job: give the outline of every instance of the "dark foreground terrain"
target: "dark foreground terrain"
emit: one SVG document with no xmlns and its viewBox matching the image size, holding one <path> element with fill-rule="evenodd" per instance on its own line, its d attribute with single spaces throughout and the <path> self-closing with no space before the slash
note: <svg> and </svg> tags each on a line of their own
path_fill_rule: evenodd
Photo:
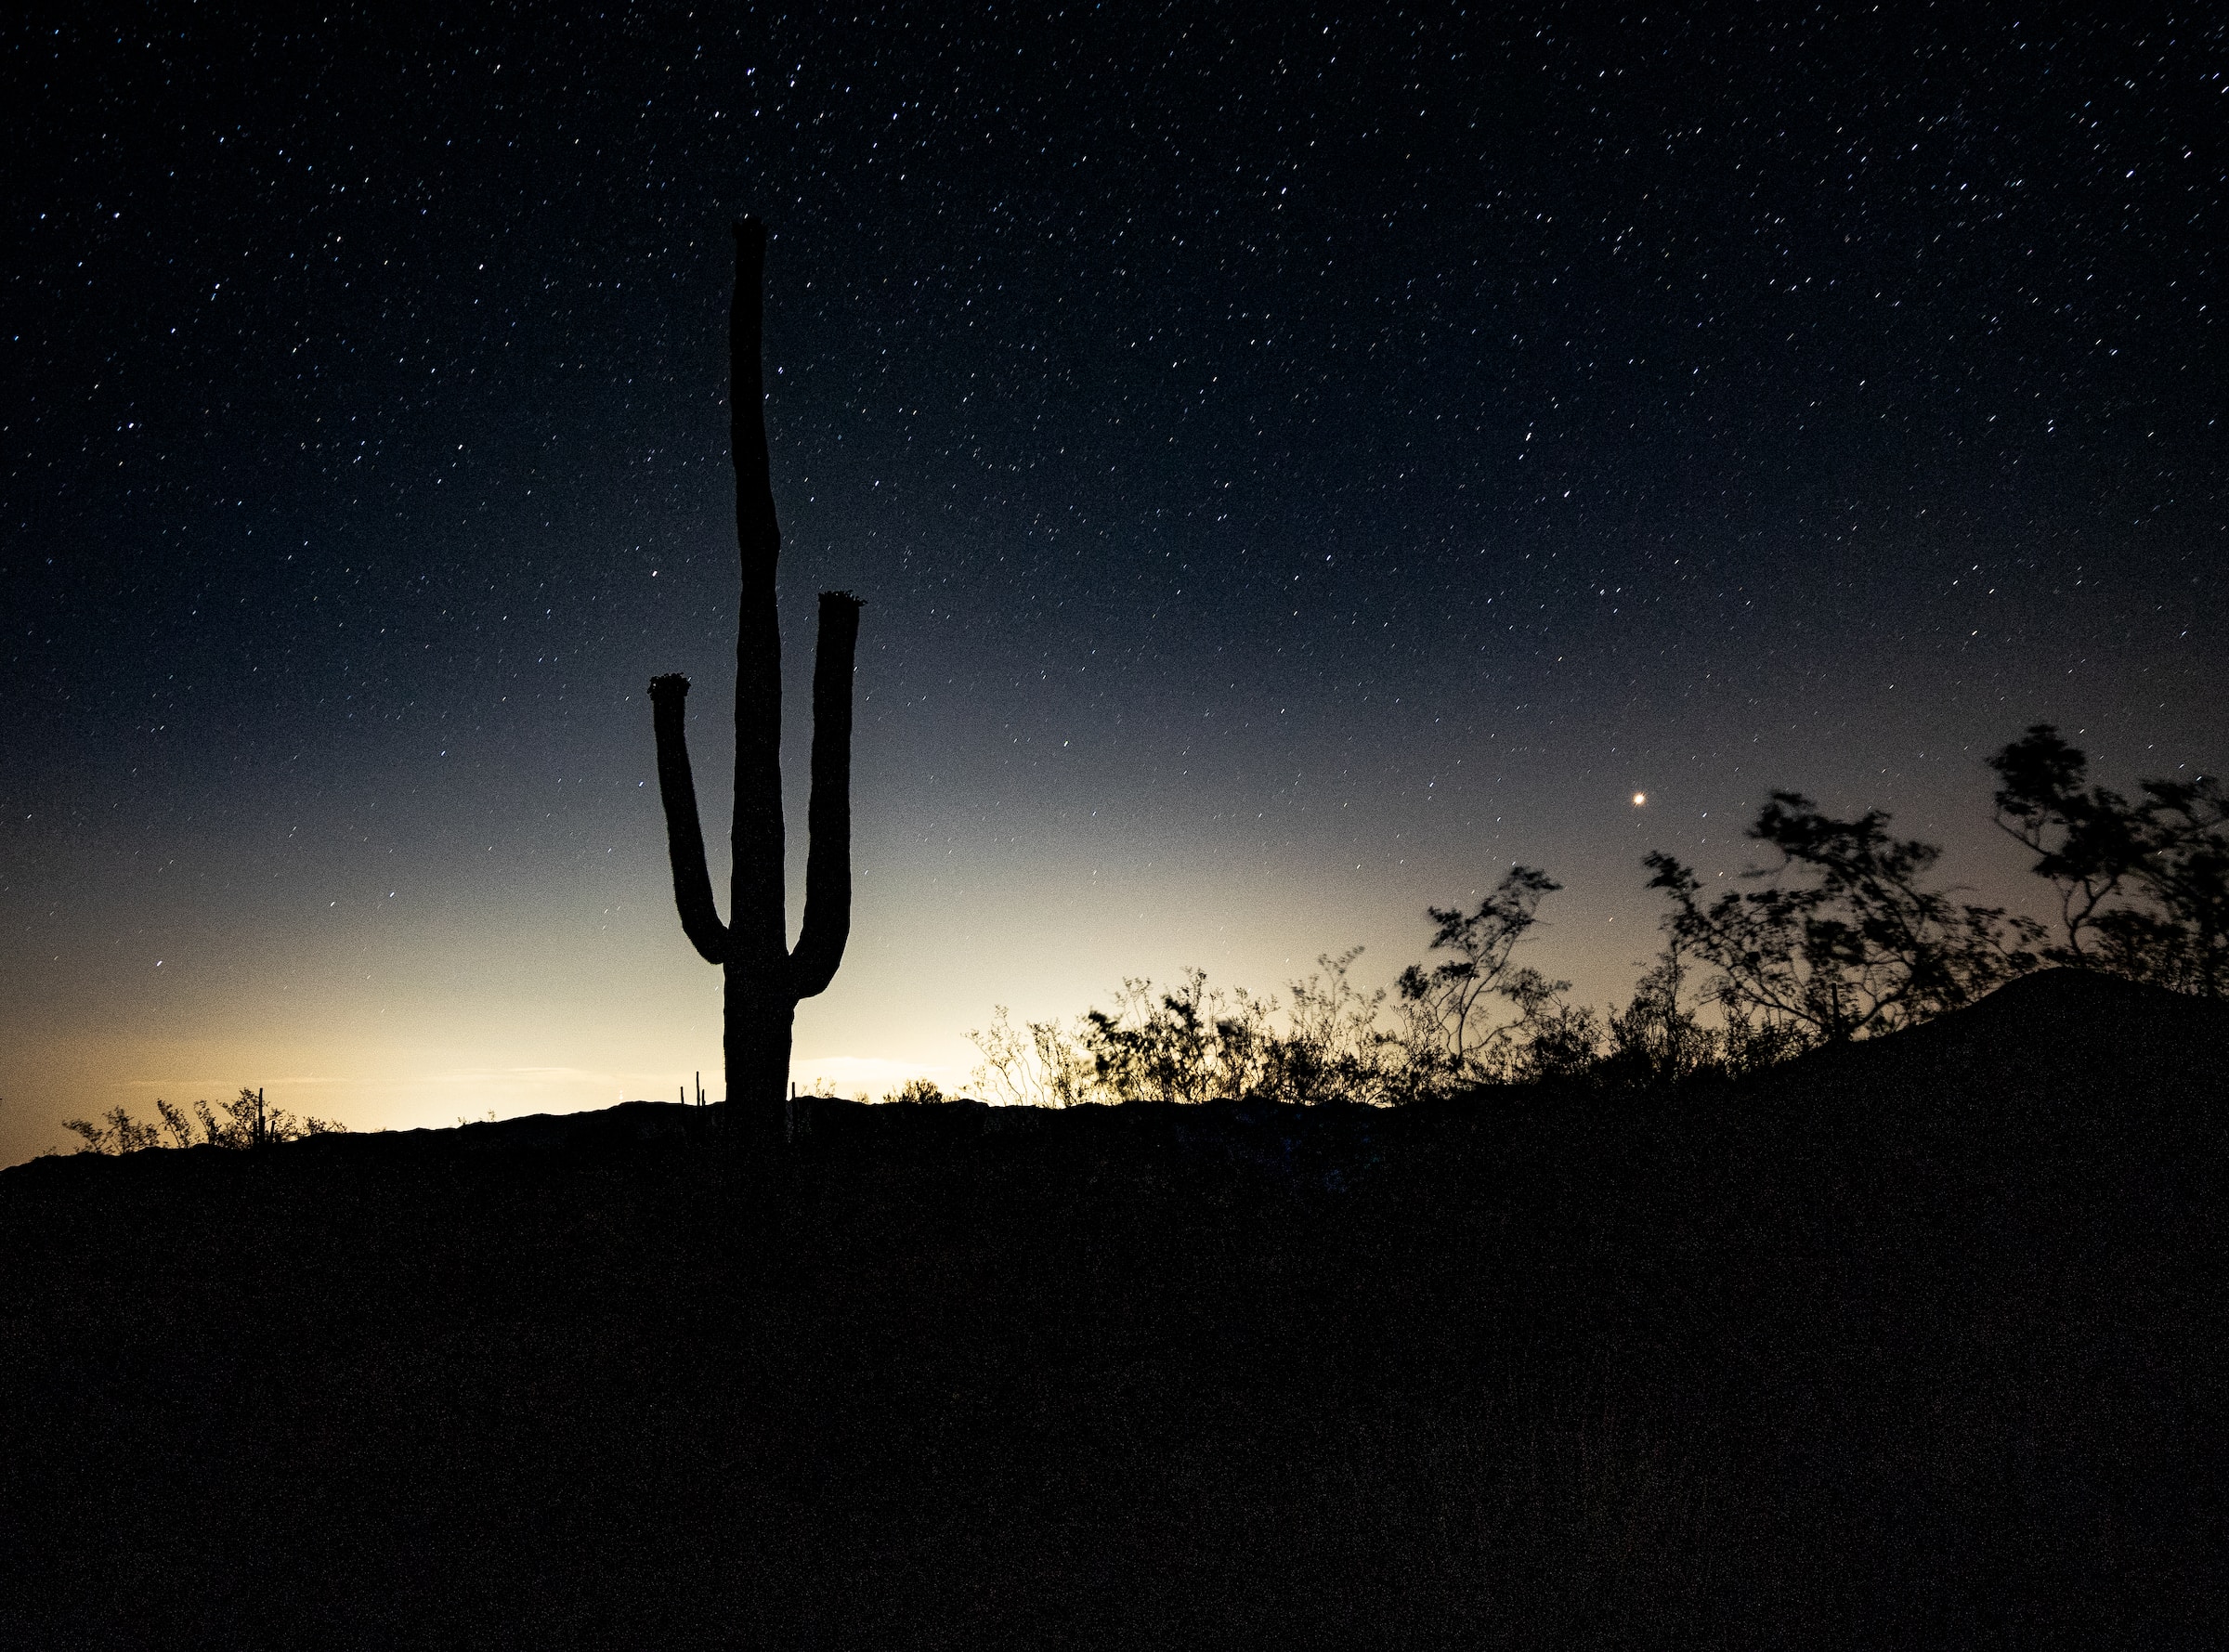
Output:
<svg viewBox="0 0 2229 1652">
<path fill-rule="evenodd" d="M 1049 1113 L 826 1103 L 787 1145 L 779 1113 L 653 1105 L 447 1131 L 37 1162 L 0 1176 L 0 1645 L 730 1645 L 794 1647 L 2222 1644 L 2224 1530 L 2224 1009 L 2102 979 L 2052 973 L 1930 1027 L 1725 1086 L 1646 1098 L 1519 1092 L 1402 1112 L 1131 1107 Z"/>
</svg>

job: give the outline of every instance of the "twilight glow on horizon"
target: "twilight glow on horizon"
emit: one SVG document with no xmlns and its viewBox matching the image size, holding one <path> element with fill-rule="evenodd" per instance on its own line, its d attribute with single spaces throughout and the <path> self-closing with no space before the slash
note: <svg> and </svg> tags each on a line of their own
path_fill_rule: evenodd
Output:
<svg viewBox="0 0 2229 1652">
<path fill-rule="evenodd" d="M 376 1129 L 720 1090 L 720 986 L 674 917 L 645 683 L 683 670 L 715 888 L 723 890 L 736 565 L 725 397 L 732 216 L 767 222 L 766 410 L 781 525 L 791 933 L 802 906 L 813 592 L 840 586 L 866 600 L 856 679 L 852 940 L 832 987 L 799 1008 L 794 1077 L 877 1097 L 917 1073 L 965 1089 L 971 1027 L 1076 1014 L 1136 975 L 1273 990 L 1355 944 L 1365 987 L 1425 956 L 1427 904 L 1473 901 L 1516 861 L 1556 878 L 1527 958 L 1598 1004 L 1623 995 L 1659 943 L 1642 853 L 1668 849 L 1713 878 L 1755 864 L 1741 829 L 1776 786 L 1944 844 L 1949 878 L 2039 911 L 2019 850 L 1990 826 L 1988 755 L 2034 722 L 2057 722 L 2109 785 L 2229 766 L 2222 433 L 2221 24 L 1964 16 L 1892 31 L 1862 7 L 1580 19 L 1564 8 L 1088 12 L 879 5 L 851 16 L 657 6 L 408 25 L 364 8 L 294 33 L 167 7 L 130 30 L 0 24 L 27 106 L 7 193 L 0 603 L 0 1164 L 65 1145 L 61 1119 L 263 1086 L 279 1105 Z"/>
</svg>

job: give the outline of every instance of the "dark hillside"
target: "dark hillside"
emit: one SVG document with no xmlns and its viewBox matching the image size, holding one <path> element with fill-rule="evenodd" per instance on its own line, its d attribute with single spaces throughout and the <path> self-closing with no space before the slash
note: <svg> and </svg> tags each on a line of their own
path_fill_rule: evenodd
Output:
<svg viewBox="0 0 2229 1652">
<path fill-rule="evenodd" d="M 2095 977 L 2044 974 L 1933 1025 L 1727 1086 L 1646 1097 L 1512 1090 L 1402 1112 L 1136 1106 L 1061 1112 L 822 1103 L 792 1143 L 778 1114 L 650 1105 L 446 1131 L 41 1161 L 0 1175 L 0 1412 L 7 1429 L 0 1644 L 1172 1645 L 2219 1644 L 2222 1301 L 2223 1008 Z"/>
</svg>

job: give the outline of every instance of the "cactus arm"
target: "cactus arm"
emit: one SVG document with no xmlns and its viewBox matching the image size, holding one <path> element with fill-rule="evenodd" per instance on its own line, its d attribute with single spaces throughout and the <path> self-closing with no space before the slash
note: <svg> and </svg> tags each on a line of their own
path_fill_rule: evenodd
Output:
<svg viewBox="0 0 2229 1652">
<path fill-rule="evenodd" d="M 805 906 L 799 942 L 789 959 L 791 987 L 800 999 L 823 992 L 837 972 L 848 938 L 851 899 L 849 779 L 853 703 L 853 681 L 860 603 L 847 592 L 821 593 L 816 643 Z"/>
<path fill-rule="evenodd" d="M 713 900 L 684 731 L 684 703 L 689 685 L 686 677 L 670 673 L 654 679 L 650 684 L 660 795 L 665 815 L 676 901 L 684 933 L 708 963 L 725 963 L 730 948 L 729 932 L 718 917 Z"/>
</svg>

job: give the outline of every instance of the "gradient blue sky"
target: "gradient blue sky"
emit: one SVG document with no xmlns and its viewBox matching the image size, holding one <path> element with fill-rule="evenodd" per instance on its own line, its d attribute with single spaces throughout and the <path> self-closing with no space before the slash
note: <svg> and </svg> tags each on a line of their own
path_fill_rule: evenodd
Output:
<svg viewBox="0 0 2229 1652">
<path fill-rule="evenodd" d="M 1857 6 L 1792 11 L 1078 9 L 876 6 L 850 14 L 515 7 L 463 20 L 349 7 L 297 33 L 155 5 L 119 28 L 64 12 L 0 25 L 29 142 L 7 159 L 0 646 L 0 1161 L 60 1145 L 63 1116 L 263 1086 L 275 1101 L 368 1127 L 583 1107 L 719 1079 L 719 981 L 682 940 L 668 891 L 644 683 L 686 670 L 709 835 L 722 844 L 735 572 L 723 392 L 731 215 L 768 221 L 768 416 L 785 543 L 793 887 L 801 882 L 811 592 L 862 594 L 853 943 L 834 987 L 799 1011 L 796 1075 L 876 1094 L 918 1073 L 960 1086 L 993 1007 L 1066 1017 L 1141 973 L 1272 988 L 1351 944 L 1372 985 L 1422 954 L 1425 904 L 1471 898 L 1519 859 L 1558 877 L 1532 958 L 1597 1002 L 1622 993 L 1656 945 L 1644 850 L 1739 871 L 1741 826 L 1776 785 L 1946 843 L 1948 875 L 2032 905 L 2018 854 L 1989 829 L 1986 755 L 2036 720 L 2061 723 L 2112 781 L 2222 766 L 2222 25 L 1960 8 L 1894 29 Z"/>
</svg>

